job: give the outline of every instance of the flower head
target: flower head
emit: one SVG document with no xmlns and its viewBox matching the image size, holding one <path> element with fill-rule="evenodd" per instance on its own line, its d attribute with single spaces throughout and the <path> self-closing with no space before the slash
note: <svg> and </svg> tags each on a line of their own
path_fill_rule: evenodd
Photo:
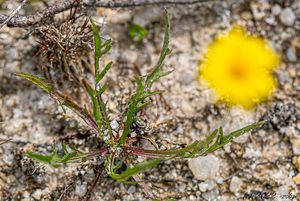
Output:
<svg viewBox="0 0 300 201">
<path fill-rule="evenodd" d="M 200 75 L 217 93 L 222 100 L 232 105 L 240 105 L 246 108 L 250 108 L 260 102 L 267 100 L 276 86 L 276 81 L 272 75 L 272 71 L 279 63 L 279 57 L 272 48 L 268 46 L 267 42 L 257 36 L 253 36 L 247 35 L 243 28 L 239 27 L 234 27 L 231 31 L 224 35 L 218 37 L 209 47 L 204 60 L 200 67 Z"/>
</svg>

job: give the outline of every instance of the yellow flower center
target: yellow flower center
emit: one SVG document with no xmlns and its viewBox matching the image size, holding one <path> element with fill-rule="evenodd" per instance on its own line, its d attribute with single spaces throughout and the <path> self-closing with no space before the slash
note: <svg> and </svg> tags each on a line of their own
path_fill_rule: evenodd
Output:
<svg viewBox="0 0 300 201">
<path fill-rule="evenodd" d="M 232 64 L 230 68 L 229 67 L 229 72 L 232 77 L 238 81 L 244 80 L 247 76 L 248 73 L 246 68 L 241 67 L 241 65 L 239 64 Z"/>
</svg>

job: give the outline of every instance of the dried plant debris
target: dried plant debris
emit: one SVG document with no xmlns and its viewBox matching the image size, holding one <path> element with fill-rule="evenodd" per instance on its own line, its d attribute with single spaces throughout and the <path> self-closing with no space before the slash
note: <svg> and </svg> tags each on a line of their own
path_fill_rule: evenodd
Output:
<svg viewBox="0 0 300 201">
<path fill-rule="evenodd" d="M 59 77 L 64 76 L 68 78 L 78 82 L 82 80 L 82 75 L 87 72 L 92 73 L 88 59 L 88 55 L 92 47 L 92 37 L 91 28 L 88 22 L 88 18 L 85 16 L 80 16 L 73 20 L 67 20 L 61 23 L 57 23 L 53 25 L 40 26 L 34 29 L 39 39 L 38 40 L 39 45 L 37 53 L 43 61 L 45 61 L 43 66 L 40 66 L 45 69 L 46 74 L 49 79 L 57 79 L 54 81 L 59 81 Z"/>
</svg>

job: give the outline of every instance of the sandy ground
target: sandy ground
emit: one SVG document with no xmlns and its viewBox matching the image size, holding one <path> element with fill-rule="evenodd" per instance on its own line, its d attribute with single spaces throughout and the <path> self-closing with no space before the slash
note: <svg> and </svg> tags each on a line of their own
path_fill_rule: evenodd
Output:
<svg viewBox="0 0 300 201">
<path fill-rule="evenodd" d="M 143 174 L 144 180 L 149 183 L 154 194 L 161 200 L 261 200 L 267 195 L 269 200 L 300 200 L 299 181 L 300 145 L 300 17 L 300 0 L 283 1 L 259 1 L 215 1 L 203 4 L 172 6 L 166 6 L 171 16 L 171 37 L 170 41 L 172 53 L 166 60 L 166 68 L 175 71 L 155 84 L 155 88 L 164 91 L 163 96 L 156 98 L 154 103 L 137 122 L 138 134 L 162 143 L 166 140 L 180 144 L 186 144 L 196 140 L 202 139 L 214 129 L 221 126 L 228 132 L 259 120 L 267 118 L 271 121 L 261 129 L 245 135 L 203 159 L 168 161 Z M 86 151 L 99 146 L 96 136 L 70 111 L 65 112 L 43 92 L 33 85 L 14 76 L 15 72 L 27 72 L 42 76 L 51 75 L 53 83 L 63 91 L 82 103 L 87 100 L 83 92 L 69 80 L 66 68 L 72 64 L 49 60 L 49 54 L 36 54 L 40 47 L 37 41 L 41 41 L 41 34 L 32 34 L 33 29 L 9 28 L 5 27 L 0 33 L 0 105 L 0 138 L 13 140 L 0 146 L 0 200 L 81 200 L 96 174 L 98 165 L 103 161 L 99 158 L 81 164 L 69 165 L 55 169 L 38 163 L 27 158 L 24 154 L 31 149 L 43 153 L 50 153 L 55 143 L 61 139 Z M 216 104 L 216 99 L 210 89 L 200 83 L 197 76 L 202 59 L 208 45 L 219 34 L 236 24 L 245 26 L 250 33 L 259 35 L 268 40 L 281 56 L 281 64 L 274 72 L 279 84 L 274 96 L 267 102 L 247 111 L 237 107 L 228 108 L 221 104 Z M 87 11 L 101 27 L 101 31 L 104 37 L 112 37 L 113 47 L 107 58 L 116 62 L 106 78 L 111 86 L 106 97 L 114 124 L 118 127 L 122 113 L 126 107 L 126 100 L 135 88 L 134 75 L 140 73 L 145 74 L 157 61 L 163 38 L 163 23 L 164 9 L 160 6 L 149 6 L 130 9 L 100 9 Z M 90 200 L 148 200 L 138 186 L 122 184 L 111 179 L 104 173 Z M 128 27 L 133 23 L 137 23 L 149 30 L 148 36 L 139 44 L 132 41 L 128 35 Z M 88 75 L 88 69 L 93 65 L 92 52 L 80 54 L 76 59 L 89 64 L 77 66 L 83 75 Z M 40 2 L 22 9 L 20 14 L 26 14 L 44 8 Z M 18 5 L 15 1 L 1 5 L 1 12 L 9 13 L 9 7 Z M 197 176 L 190 169 L 192 162 L 203 172 Z M 146 140 L 139 144 L 147 149 L 152 147 Z M 93 41 L 87 40 L 84 48 L 88 50 Z M 44 73 L 46 68 L 50 73 Z"/>
</svg>

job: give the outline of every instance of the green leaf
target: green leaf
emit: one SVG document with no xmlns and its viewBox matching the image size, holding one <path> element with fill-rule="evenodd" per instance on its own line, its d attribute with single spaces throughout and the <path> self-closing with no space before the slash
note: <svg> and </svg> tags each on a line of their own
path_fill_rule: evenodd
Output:
<svg viewBox="0 0 300 201">
<path fill-rule="evenodd" d="M 69 99 L 68 97 L 63 95 L 56 91 L 48 84 L 41 78 L 30 74 L 24 73 L 15 74 L 20 77 L 30 81 L 34 84 L 38 86 L 49 94 L 54 100 L 58 101 L 61 106 L 63 105 L 71 109 L 72 110 L 79 116 L 90 126 L 95 130 L 97 130 L 96 125 L 96 124 L 93 119 L 88 112 L 88 111 L 82 108 L 74 102 Z M 64 110 L 63 106 L 62 109 Z"/>
<path fill-rule="evenodd" d="M 101 46 L 102 42 L 99 32 L 98 28 L 94 23 L 93 19 L 90 16 L 90 22 L 92 26 L 94 40 L 95 46 L 95 73 L 97 73 L 99 68 L 99 60 L 101 56 Z"/>
<path fill-rule="evenodd" d="M 51 90 L 52 92 L 52 87 L 48 84 L 41 78 L 31 74 L 23 73 L 17 73 L 16 75 L 19 77 L 26 79 L 30 81 L 36 85 L 38 86 L 45 91 L 50 94 Z"/>
<path fill-rule="evenodd" d="M 92 18 L 90 16 L 90 20 L 92 27 L 94 40 L 95 46 L 95 70 L 96 84 L 98 84 L 110 68 L 112 64 L 112 62 L 108 62 L 110 63 L 99 73 L 99 62 L 100 58 L 110 50 L 112 45 L 111 43 L 112 43 L 111 39 L 106 40 L 103 44 L 102 41 L 98 28 L 95 24 Z"/>
<path fill-rule="evenodd" d="M 166 57 L 170 52 L 169 45 L 169 40 L 170 22 L 168 13 L 166 13 L 165 18 L 165 29 L 163 46 L 161 54 L 158 62 L 154 69 L 153 69 L 147 77 L 146 80 L 146 84 L 147 88 L 150 88 L 155 81 L 161 77 L 162 77 L 170 73 L 171 72 L 163 72 L 162 68 L 164 64 L 164 61 Z"/>
<path fill-rule="evenodd" d="M 144 28 L 141 26 L 137 24 L 134 24 L 130 26 L 128 31 L 129 35 L 133 40 L 137 42 L 141 42 L 144 37 L 148 35 L 148 31 Z"/>
<path fill-rule="evenodd" d="M 32 152 L 29 152 L 25 155 L 30 158 L 46 164 L 51 165 L 51 162 L 52 156 L 50 155 L 51 156 L 47 155 L 43 155 Z"/>
<path fill-rule="evenodd" d="M 128 104 L 128 110 L 126 115 L 126 119 L 124 123 L 124 128 L 121 136 L 119 140 L 120 145 L 121 143 L 123 146 L 126 142 L 127 135 L 131 132 L 131 128 L 132 124 L 134 121 L 139 110 L 148 105 L 151 102 L 147 101 L 145 104 L 144 100 L 148 97 L 152 95 L 156 94 L 156 92 L 152 92 L 151 89 L 153 83 L 161 77 L 166 75 L 170 73 L 171 72 L 164 72 L 162 69 L 164 60 L 169 53 L 170 51 L 168 47 L 169 43 L 169 28 L 170 30 L 169 18 L 168 13 L 166 13 L 165 22 L 165 31 L 163 47 L 159 60 L 157 64 L 153 69 L 149 75 L 147 75 L 145 80 L 144 80 L 140 77 L 135 77 L 137 84 L 137 88 L 136 93 L 132 95 Z"/>
<path fill-rule="evenodd" d="M 109 86 L 109 85 L 110 84 L 106 83 L 102 86 L 104 87 L 102 87 L 97 91 L 96 96 L 97 97 L 103 94 Z"/>
<path fill-rule="evenodd" d="M 98 99 L 94 93 L 94 91 L 90 85 L 86 82 L 84 82 L 85 87 L 90 97 L 92 103 L 93 111 L 93 115 L 98 126 L 98 129 L 102 128 L 103 122 L 103 118 L 100 112 L 100 104 L 98 100 Z"/>
<path fill-rule="evenodd" d="M 133 167 L 128 168 L 123 172 L 120 174 L 118 174 L 112 173 L 111 176 L 113 179 L 121 181 L 124 181 L 128 179 L 132 176 L 137 174 L 148 169 L 150 169 L 154 167 L 160 163 L 160 162 L 164 160 L 159 158 L 158 159 L 154 159 L 146 161 L 147 162 L 140 163 L 136 165 Z"/>
<path fill-rule="evenodd" d="M 101 72 L 101 73 L 98 74 L 97 72 L 96 77 L 96 84 L 98 84 L 103 78 L 109 70 L 111 67 L 113 63 L 114 62 L 110 61 Z"/>
<path fill-rule="evenodd" d="M 59 155 L 57 149 L 54 149 L 51 155 L 42 155 L 37 153 L 31 152 L 27 152 L 26 156 L 27 155 L 30 158 L 36 160 L 40 162 L 51 166 L 56 168 L 62 165 L 63 164 L 69 163 L 80 160 L 84 159 L 84 156 L 88 156 L 90 154 L 85 154 L 78 150 L 70 147 L 73 151 L 70 153 L 68 152 L 66 147 L 67 145 L 62 142 L 61 144 L 63 149 L 64 153 L 63 155 Z"/>
<path fill-rule="evenodd" d="M 258 128 L 265 124 L 265 121 L 261 121 L 261 122 L 254 123 L 245 127 L 232 132 L 224 137 L 223 136 L 223 132 L 221 127 L 218 131 L 218 138 L 214 144 L 208 149 L 205 152 L 205 154 L 210 153 L 222 147 L 230 142 L 234 139 L 256 128 Z"/>
</svg>

